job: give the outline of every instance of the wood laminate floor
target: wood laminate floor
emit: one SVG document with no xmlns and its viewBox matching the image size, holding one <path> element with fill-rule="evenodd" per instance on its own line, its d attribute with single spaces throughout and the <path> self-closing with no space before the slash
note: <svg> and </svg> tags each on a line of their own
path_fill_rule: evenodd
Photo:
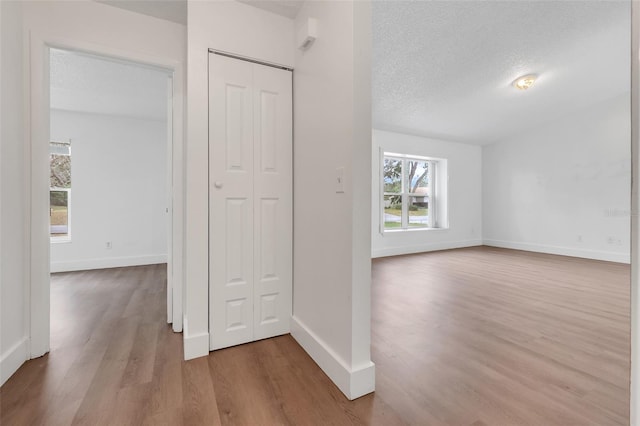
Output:
<svg viewBox="0 0 640 426">
<path fill-rule="evenodd" d="M 474 425 L 628 425 L 629 345 L 629 266 L 619 264 L 483 247 L 374 259 L 372 293 L 372 357 L 376 365 L 376 393 L 349 402 L 289 335 L 214 352 L 208 357 L 182 362 L 182 335 L 173 333 L 166 323 L 165 267 L 161 265 L 58 274 L 52 276 L 52 350 L 47 356 L 26 362 L 0 390 L 0 424 L 5 425 L 127 425 L 228 425 L 346 425 L 355 424 Z"/>
</svg>

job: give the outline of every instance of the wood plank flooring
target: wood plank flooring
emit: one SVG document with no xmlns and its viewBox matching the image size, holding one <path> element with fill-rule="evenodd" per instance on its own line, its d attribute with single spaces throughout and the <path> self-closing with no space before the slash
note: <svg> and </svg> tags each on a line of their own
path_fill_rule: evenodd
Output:
<svg viewBox="0 0 640 426">
<path fill-rule="evenodd" d="M 205 358 L 182 362 L 182 335 L 173 333 L 166 323 L 165 266 L 157 265 L 52 275 L 52 349 L 49 355 L 27 362 L 0 390 L 0 425 L 143 425 L 339 425 L 362 424 L 397 425 L 628 425 L 629 345 L 629 265 L 481 247 L 373 260 L 372 297 L 372 358 L 376 365 L 376 393 L 349 402 L 289 335 L 218 351 Z"/>
<path fill-rule="evenodd" d="M 517 251 L 481 247 L 378 259 L 373 264 L 373 293 L 372 356 L 375 363 L 377 396 L 402 413 L 402 419 L 412 424 L 449 425 L 628 425 L 630 351 L 629 310 L 630 270 L 628 265 Z"/>
</svg>

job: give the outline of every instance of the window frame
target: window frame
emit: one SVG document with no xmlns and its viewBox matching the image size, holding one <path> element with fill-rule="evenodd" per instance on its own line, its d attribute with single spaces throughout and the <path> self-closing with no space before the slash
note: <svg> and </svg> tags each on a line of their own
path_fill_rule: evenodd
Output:
<svg viewBox="0 0 640 426">
<path fill-rule="evenodd" d="M 440 229 L 438 222 L 438 210 L 437 206 L 438 202 L 437 185 L 437 170 L 440 160 L 434 158 L 407 154 L 403 154 L 385 151 L 380 148 L 380 166 L 379 170 L 380 186 L 380 204 L 379 213 L 380 233 L 383 234 L 390 232 L 425 231 L 436 229 Z M 427 177 L 429 192 L 428 213 L 427 217 L 428 219 L 427 226 L 413 227 L 409 226 L 410 222 L 409 215 L 409 198 L 424 195 L 416 193 L 409 193 L 407 186 L 408 185 L 407 178 L 406 169 L 408 161 L 417 161 L 429 163 L 428 173 Z M 385 191 L 384 163 L 386 159 L 401 160 L 401 193 Z M 385 196 L 395 196 L 401 196 L 401 228 L 385 228 Z"/>
<path fill-rule="evenodd" d="M 51 221 L 49 225 L 49 235 L 51 243 L 62 243 L 71 242 L 71 187 L 68 188 L 52 186 L 50 180 L 49 193 L 54 192 L 66 192 L 67 208 L 67 231 L 66 235 L 53 235 L 51 232 Z M 71 148 L 71 139 L 64 141 L 58 141 L 50 140 L 50 147 L 49 151 L 50 155 L 54 154 L 51 148 L 51 144 L 59 144 L 68 145 L 68 153 L 54 153 L 57 155 L 65 155 L 70 157 L 70 162 L 72 157 Z M 51 217 L 51 205 L 50 207 L 50 219 Z"/>
</svg>

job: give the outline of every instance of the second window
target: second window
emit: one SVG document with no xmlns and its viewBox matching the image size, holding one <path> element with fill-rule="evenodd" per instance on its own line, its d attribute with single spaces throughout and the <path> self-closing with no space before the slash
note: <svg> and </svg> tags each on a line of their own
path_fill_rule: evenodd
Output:
<svg viewBox="0 0 640 426">
<path fill-rule="evenodd" d="M 426 228 L 433 228 L 437 225 L 435 214 L 436 210 L 435 181 L 437 161 L 418 157 L 405 156 L 400 154 L 384 153 L 382 166 L 383 200 L 382 222 L 384 231 Z"/>
</svg>

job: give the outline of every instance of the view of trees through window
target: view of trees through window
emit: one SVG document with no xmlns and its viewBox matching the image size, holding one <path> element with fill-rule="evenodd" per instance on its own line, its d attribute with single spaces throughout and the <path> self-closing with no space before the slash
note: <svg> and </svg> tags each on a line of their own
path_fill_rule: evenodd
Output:
<svg viewBox="0 0 640 426">
<path fill-rule="evenodd" d="M 60 142 L 50 142 L 50 233 L 52 237 L 69 237 L 69 194 L 71 187 L 71 160 L 70 143 Z"/>
<path fill-rule="evenodd" d="M 383 203 L 384 229 L 428 228 L 433 226 L 429 216 L 429 207 L 433 208 L 431 196 L 431 186 L 433 162 L 414 158 L 405 158 L 385 156 L 383 167 Z"/>
</svg>

